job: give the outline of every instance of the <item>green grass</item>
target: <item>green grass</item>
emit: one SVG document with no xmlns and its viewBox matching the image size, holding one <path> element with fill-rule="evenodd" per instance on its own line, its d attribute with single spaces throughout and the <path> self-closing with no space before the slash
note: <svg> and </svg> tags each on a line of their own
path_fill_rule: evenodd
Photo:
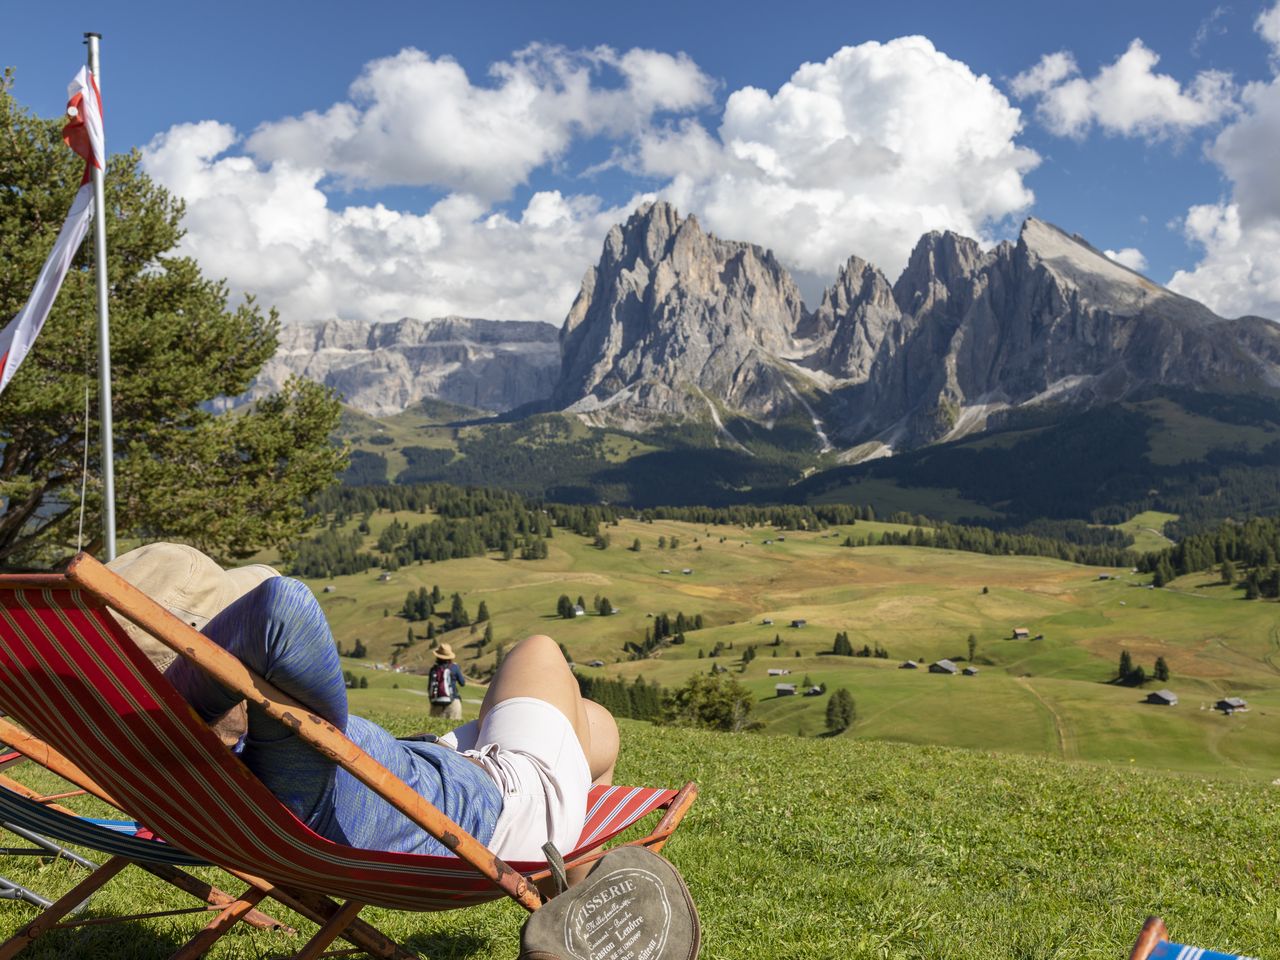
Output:
<svg viewBox="0 0 1280 960">
<path fill-rule="evenodd" d="M 891 479 L 869 477 L 845 481 L 810 498 L 810 502 L 817 504 L 833 503 L 874 504 L 878 514 L 885 515 L 899 511 L 925 515 L 938 520 L 955 522 L 964 519 L 999 519 L 1001 514 L 987 506 L 964 498 L 957 490 L 940 488 L 903 486 Z"/>
<path fill-rule="evenodd" d="M 487 675 L 499 646 L 539 632 L 562 642 L 578 665 L 600 658 L 604 675 L 647 679 L 671 688 L 712 667 L 709 656 L 717 642 L 726 648 L 718 660 L 754 694 L 756 714 L 770 734 L 818 735 L 824 728 L 827 697 L 775 698 L 770 668 L 790 668 L 789 680 L 849 689 L 863 718 L 850 736 L 860 739 L 952 746 L 1091 761 L 1267 783 L 1276 777 L 1273 746 L 1280 740 L 1280 645 L 1273 602 L 1247 602 L 1208 574 L 1182 578 L 1165 590 L 1145 590 L 1146 577 L 1043 558 L 995 556 L 910 547 L 841 547 L 845 536 L 862 537 L 905 527 L 867 521 L 823 533 L 744 528 L 624 521 L 609 529 L 613 546 L 597 551 L 588 539 L 557 530 L 546 561 L 504 561 L 494 556 L 408 566 L 381 583 L 376 571 L 312 584 L 345 650 L 359 637 L 375 661 L 387 662 L 410 626 L 397 615 L 407 591 L 439 584 L 446 597 L 458 590 L 472 615 L 483 598 L 492 614 L 496 642 L 483 650 L 468 628 L 440 635 L 454 646 L 466 674 Z M 1111 685 L 1122 648 L 1150 673 L 1157 657 L 1166 658 L 1181 703 L 1171 710 L 1143 704 L 1145 692 Z M 641 640 L 654 612 L 702 614 L 707 626 L 651 659 L 628 661 L 622 645 Z M 407 674 L 368 671 L 379 691 L 353 691 L 354 709 L 421 715 L 423 698 L 391 685 L 413 683 Z M 948 677 L 895 669 L 902 660 L 965 660 L 969 633 L 976 636 L 978 677 Z M 561 593 L 591 603 L 598 593 L 622 609 L 616 616 L 560 620 L 553 613 Z M 836 631 L 847 631 L 855 648 L 882 644 L 890 660 L 828 656 Z M 398 661 L 405 667 L 424 667 L 432 661 L 423 623 L 415 623 L 416 642 Z M 1227 694 L 1245 697 L 1253 709 L 1229 718 L 1206 708 Z M 1014 626 L 1024 626 L 1043 640 L 1010 640 Z M 656 548 L 659 536 L 681 540 L 678 550 Z M 752 644 L 758 656 L 743 669 L 741 655 Z M 370 523 L 375 533 L 390 517 L 375 514 Z M 809 621 L 803 630 L 787 626 L 796 617 Z M 641 551 L 626 549 L 638 536 Z"/>
<path fill-rule="evenodd" d="M 1172 541 L 1163 532 L 1166 524 L 1178 520 L 1178 515 L 1157 511 L 1147 511 L 1136 515 L 1123 523 L 1114 527 L 1134 537 L 1132 549 L 1140 553 L 1160 551 L 1172 545 Z"/>
<path fill-rule="evenodd" d="M 1150 432 L 1148 458 L 1152 464 L 1169 466 L 1203 459 L 1210 451 L 1231 448 L 1240 448 L 1255 452 L 1275 441 L 1279 435 L 1273 426 L 1250 425 L 1226 422 L 1191 412 L 1172 400 L 1163 398 L 1136 404 L 1136 408 L 1155 423 L 1155 428 Z"/>
<path fill-rule="evenodd" d="M 754 960 L 763 955 L 786 959 L 1110 960 L 1124 956 L 1147 913 L 1162 913 L 1179 941 L 1262 956 L 1275 944 L 1280 892 L 1275 880 L 1280 791 L 1267 787 L 1154 775 L 1123 764 L 1114 769 L 1053 760 L 862 740 L 723 735 L 658 728 L 624 721 L 619 782 L 676 783 L 693 777 L 703 794 L 666 852 L 685 874 L 700 912 L 707 960 Z M 517 952 L 521 910 L 505 901 L 462 912 L 423 916 L 369 909 L 366 918 L 433 959 L 507 960 Z M 23 958 L 163 958 L 197 930 L 202 920 L 177 916 L 117 928 L 92 926 L 50 935 Z M 183 906 L 191 902 L 133 868 L 93 899 L 87 917 Z M 82 873 L 67 864 L 0 858 L 0 873 L 52 894 L 67 890 Z M 246 929 L 223 939 L 210 955 L 215 960 L 257 960 L 298 948 L 297 940 Z M 35 914 L 22 904 L 0 903 L 0 935 L 6 935 Z M 232 880 L 206 869 L 213 882 L 237 890 Z M 407 723 L 382 717 L 404 733 Z"/>
</svg>

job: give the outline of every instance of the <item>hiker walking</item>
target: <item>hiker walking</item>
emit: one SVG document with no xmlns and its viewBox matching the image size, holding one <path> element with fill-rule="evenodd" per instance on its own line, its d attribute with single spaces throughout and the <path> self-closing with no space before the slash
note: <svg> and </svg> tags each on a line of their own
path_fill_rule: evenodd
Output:
<svg viewBox="0 0 1280 960">
<path fill-rule="evenodd" d="M 460 720 L 462 716 L 461 702 L 459 688 L 467 684 L 459 666 L 455 661 L 455 656 L 450 645 L 442 642 L 433 652 L 436 659 L 434 664 L 428 672 L 428 689 L 430 696 L 430 716 Z"/>
</svg>

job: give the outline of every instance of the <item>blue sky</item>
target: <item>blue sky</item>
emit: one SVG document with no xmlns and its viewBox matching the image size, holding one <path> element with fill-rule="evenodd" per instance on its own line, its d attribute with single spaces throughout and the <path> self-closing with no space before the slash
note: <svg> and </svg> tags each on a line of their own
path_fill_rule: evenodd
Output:
<svg viewBox="0 0 1280 960">
<path fill-rule="evenodd" d="M 82 58 L 81 31 L 101 31 L 109 148 L 147 147 L 150 172 L 190 201 L 188 251 L 211 273 L 280 306 L 286 320 L 460 313 L 560 321 L 607 228 L 647 194 L 668 197 L 720 235 L 770 245 L 796 273 L 811 305 L 846 255 L 858 253 L 897 276 L 913 238 L 927 228 L 955 228 L 988 242 L 1014 237 L 1023 215 L 1047 218 L 1164 281 L 1228 314 L 1258 312 L 1280 318 L 1280 206 L 1260 157 L 1280 155 L 1280 6 L 1275 3 L 830 3 L 389 3 L 90 4 L 69 0 L 54 15 L 35 4 L 7 4 L 0 62 L 16 67 L 18 99 L 46 117 L 62 111 L 66 83 Z"/>
</svg>

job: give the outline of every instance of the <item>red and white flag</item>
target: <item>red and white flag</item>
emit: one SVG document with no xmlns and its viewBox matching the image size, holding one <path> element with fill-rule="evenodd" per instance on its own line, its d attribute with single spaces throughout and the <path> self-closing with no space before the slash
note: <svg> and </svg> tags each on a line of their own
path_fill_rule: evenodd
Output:
<svg viewBox="0 0 1280 960">
<path fill-rule="evenodd" d="M 105 170 L 105 155 L 101 100 L 96 81 L 86 67 L 82 67 L 68 88 L 68 121 L 63 130 L 63 139 L 69 147 L 86 161 L 84 176 L 64 224 L 40 273 L 29 299 L 13 320 L 0 333 L 0 392 L 6 387 L 29 352 L 50 311 L 73 259 L 84 238 L 93 214 L 92 167 Z"/>
</svg>

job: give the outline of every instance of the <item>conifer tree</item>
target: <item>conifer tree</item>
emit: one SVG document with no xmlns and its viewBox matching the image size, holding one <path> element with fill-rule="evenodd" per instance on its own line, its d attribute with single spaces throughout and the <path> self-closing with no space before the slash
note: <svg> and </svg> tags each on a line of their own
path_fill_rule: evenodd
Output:
<svg viewBox="0 0 1280 960">
<path fill-rule="evenodd" d="M 220 559 L 247 557 L 264 546 L 286 547 L 323 516 L 303 510 L 305 502 L 331 484 L 348 459 L 343 445 L 330 442 L 341 410 L 330 390 L 297 378 L 237 416 L 218 416 L 210 409 L 215 398 L 241 395 L 276 350 L 280 322 L 248 296 L 234 308 L 225 282 L 204 277 L 195 261 L 176 252 L 183 235 L 183 202 L 147 176 L 139 151 L 108 158 L 104 218 L 109 259 L 116 523 L 121 538 L 180 539 Z M 93 243 L 85 242 L 77 253 L 38 340 L 0 399 L 0 564 L 44 567 L 76 550 L 82 468 L 87 459 L 83 550 L 100 552 L 102 500 L 96 350 L 97 317 Z M 0 323 L 9 323 L 28 298 L 69 207 L 85 164 L 62 143 L 63 117 L 44 121 L 23 108 L 12 96 L 12 72 L 0 74 L 0 299 Z M 85 390 L 94 398 L 85 423 Z"/>
<path fill-rule="evenodd" d="M 1256 570 L 1251 570 L 1245 582 L 1245 598 L 1248 600 L 1255 600 L 1259 598 L 1261 591 L 1259 578 Z"/>
<path fill-rule="evenodd" d="M 448 622 L 451 629 L 455 629 L 459 627 L 468 625 L 470 622 L 470 617 L 466 610 L 462 599 L 459 593 L 455 592 L 452 596 L 451 608 Z"/>
<path fill-rule="evenodd" d="M 1169 670 L 1166 662 L 1162 655 L 1156 659 L 1153 673 L 1154 679 L 1161 682 L 1165 682 L 1169 680 Z"/>
<path fill-rule="evenodd" d="M 856 707 L 852 696 L 846 688 L 839 688 L 832 696 L 828 702 L 826 713 L 826 729 L 832 733 L 840 733 L 852 726 L 856 719 Z"/>
</svg>

